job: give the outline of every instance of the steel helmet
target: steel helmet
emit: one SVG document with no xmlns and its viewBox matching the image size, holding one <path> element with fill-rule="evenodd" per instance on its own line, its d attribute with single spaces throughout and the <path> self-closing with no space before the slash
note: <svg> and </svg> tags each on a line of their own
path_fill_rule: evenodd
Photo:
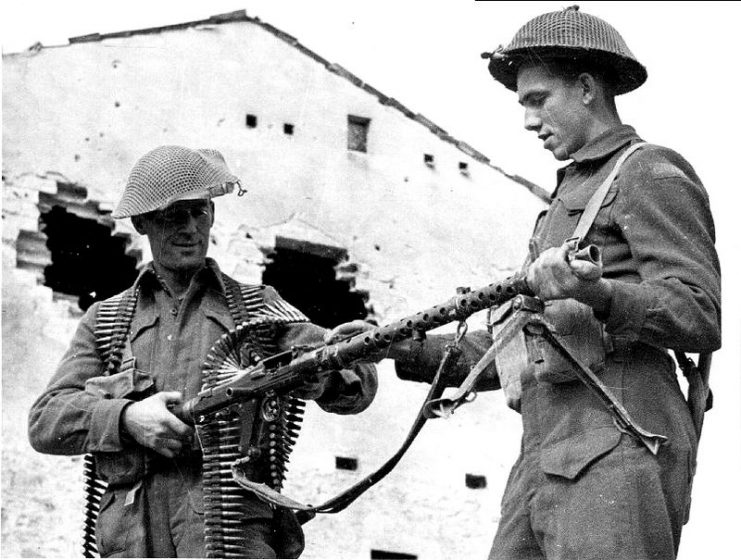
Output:
<svg viewBox="0 0 741 560">
<path fill-rule="evenodd" d="M 617 30 L 602 19 L 579 11 L 579 6 L 571 6 L 560 11 L 543 14 L 534 18 L 521 27 L 507 47 L 500 47 L 491 53 L 483 53 L 482 57 L 490 59 L 489 70 L 492 76 L 510 90 L 517 91 L 517 70 L 523 62 L 558 59 L 591 61 L 603 70 L 612 83 L 616 95 L 626 93 L 637 88 L 647 80 L 647 70 L 637 60 Z"/>
<path fill-rule="evenodd" d="M 232 192 L 239 179 L 230 172 L 221 153 L 211 149 L 190 149 L 185 147 L 168 145 L 158 147 L 141 157 L 134 166 L 130 174 L 121 200 L 112 216 L 114 218 L 125 218 L 161 209 L 178 200 L 188 199 L 211 198 Z"/>
</svg>

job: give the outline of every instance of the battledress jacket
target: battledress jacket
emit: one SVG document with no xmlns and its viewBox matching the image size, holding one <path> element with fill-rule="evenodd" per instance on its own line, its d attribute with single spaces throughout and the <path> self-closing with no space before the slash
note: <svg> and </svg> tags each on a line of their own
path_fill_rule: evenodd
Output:
<svg viewBox="0 0 741 560">
<path fill-rule="evenodd" d="M 29 436 L 33 447 L 40 452 L 67 455 L 91 452 L 115 453 L 137 445 L 120 430 L 121 415 L 125 407 L 144 395 L 162 391 L 180 391 L 185 400 L 195 397 L 201 389 L 201 367 L 208 351 L 220 336 L 235 327 L 227 305 L 224 281 L 216 263 L 208 258 L 206 266 L 198 272 L 181 302 L 171 296 L 158 278 L 151 264 L 144 269 L 136 281 L 140 293 L 123 359 L 134 356 L 136 365 L 126 377 L 106 386 L 104 366 L 96 346 L 94 327 L 99 303 L 90 307 L 81 320 L 69 346 L 47 388 L 32 406 L 29 418 Z M 322 394 L 311 395 L 324 410 L 340 414 L 358 413 L 366 408 L 374 397 L 377 387 L 375 368 L 371 365 L 361 365 L 351 369 L 332 372 Z M 289 324 L 277 335 L 279 352 L 291 347 L 321 343 L 325 329 L 309 323 Z M 262 295 L 266 304 L 287 305 L 272 287 L 264 286 Z"/>
<path fill-rule="evenodd" d="M 607 314 L 596 317 L 602 329 L 605 361 L 594 369 L 602 381 L 612 390 L 638 424 L 649 431 L 667 436 L 669 443 L 659 452 L 671 460 L 674 451 L 694 462 L 697 439 L 668 348 L 697 353 L 713 351 L 720 347 L 720 267 L 714 244 L 714 227 L 707 194 L 691 165 L 676 152 L 651 144 L 630 155 L 610 189 L 584 242 L 594 244 L 603 249 L 604 277 L 613 283 L 613 297 Z M 537 382 L 527 369 L 522 377 L 523 393 L 520 408 L 523 424 L 523 453 L 536 452 L 544 472 L 572 479 L 597 458 L 616 446 L 621 436 L 605 406 L 579 381 L 556 383 Z M 623 124 L 604 133 L 573 154 L 572 163 L 558 171 L 558 182 L 549 208 L 539 216 L 531 244 L 536 255 L 569 239 L 589 199 L 611 170 L 626 147 L 641 140 L 632 127 Z M 396 361 L 397 374 L 403 379 L 430 381 L 450 335 L 430 336 Z M 477 331 L 466 336 L 463 357 L 447 383 L 457 386 L 492 343 L 488 331 Z M 497 389 L 501 386 L 492 367 L 478 385 L 478 390 Z M 560 307 L 548 301 L 545 314 L 547 320 L 559 321 L 550 308 Z"/>
</svg>

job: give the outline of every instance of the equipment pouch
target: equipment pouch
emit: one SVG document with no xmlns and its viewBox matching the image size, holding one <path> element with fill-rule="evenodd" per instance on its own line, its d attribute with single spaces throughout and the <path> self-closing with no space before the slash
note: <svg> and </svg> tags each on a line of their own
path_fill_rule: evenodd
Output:
<svg viewBox="0 0 741 560">
<path fill-rule="evenodd" d="M 154 381 L 149 374 L 135 368 L 135 360 L 133 357 L 123 361 L 118 373 L 112 375 L 95 377 L 88 379 L 85 385 L 86 392 L 102 399 L 128 399 L 138 401 L 154 393 L 155 389 Z M 149 454 L 146 449 L 133 442 L 123 450 L 116 452 L 95 452 L 97 475 L 114 487 L 133 483 L 145 477 Z"/>
<path fill-rule="evenodd" d="M 503 392 L 508 406 L 519 412 L 521 403 L 522 391 L 522 376 L 529 367 L 524 332 L 520 329 L 512 333 L 512 337 L 502 341 L 501 335 L 513 314 L 513 302 L 510 301 L 495 309 L 490 309 L 488 317 L 488 329 L 492 337 L 492 344 L 501 344 L 495 355 L 495 365 Z"/>
<path fill-rule="evenodd" d="M 294 511 L 286 508 L 278 507 L 274 510 L 273 523 L 273 528 L 274 534 L 273 547 L 275 550 L 278 558 L 298 558 L 304 550 L 305 544 L 305 537 L 301 526 Z"/>
<path fill-rule="evenodd" d="M 604 326 L 595 318 L 592 308 L 573 299 L 546 301 L 543 315 L 551 329 L 580 362 L 596 372 L 603 368 L 606 356 Z M 535 377 L 539 382 L 554 383 L 569 382 L 578 379 L 574 369 L 545 339 L 537 335 L 529 335 L 528 353 Z"/>
</svg>

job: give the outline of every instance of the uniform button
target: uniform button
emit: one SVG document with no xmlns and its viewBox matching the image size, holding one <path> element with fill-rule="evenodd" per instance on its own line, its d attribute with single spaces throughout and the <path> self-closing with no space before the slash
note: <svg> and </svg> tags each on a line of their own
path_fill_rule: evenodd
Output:
<svg viewBox="0 0 741 560">
<path fill-rule="evenodd" d="M 174 316 L 176 316 L 178 312 L 177 308 L 172 308 L 170 311 L 170 313 Z"/>
<path fill-rule="evenodd" d="M 168 341 L 172 341 L 173 339 L 173 335 L 171 334 L 166 336 Z"/>
</svg>

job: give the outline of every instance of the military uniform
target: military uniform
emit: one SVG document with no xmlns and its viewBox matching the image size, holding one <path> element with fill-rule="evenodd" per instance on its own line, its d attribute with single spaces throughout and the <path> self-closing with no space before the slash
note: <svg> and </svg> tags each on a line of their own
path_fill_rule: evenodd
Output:
<svg viewBox="0 0 741 560">
<path fill-rule="evenodd" d="M 593 366 L 600 379 L 610 388 L 641 427 L 669 438 L 656 457 L 632 437 L 619 431 L 606 407 L 578 380 L 556 383 L 538 382 L 530 368 L 522 377 L 523 391 L 520 407 L 523 424 L 522 452 L 511 473 L 503 498 L 501 519 L 490 557 L 498 559 L 575 558 L 674 558 L 688 513 L 698 439 L 667 348 L 698 352 L 712 351 L 720 346 L 720 269 L 714 245 L 714 227 L 705 190 L 690 165 L 674 151 L 656 146 L 646 146 L 629 157 L 609 192 L 585 241 L 602 247 L 605 277 L 616 281 L 611 309 L 601 318 L 604 361 Z M 599 137 L 574 154 L 574 162 L 559 172 L 559 182 L 549 209 L 540 217 L 533 240 L 538 252 L 559 245 L 570 236 L 590 197 L 610 171 L 623 150 L 640 139 L 630 126 L 618 127 Z M 396 358 L 400 378 L 429 381 L 449 336 L 429 336 L 423 345 L 417 345 L 406 359 Z M 464 344 L 464 357 L 447 384 L 457 385 L 489 345 L 489 333 L 475 331 Z M 557 302 L 547 302 L 545 318 L 555 325 L 575 324 L 562 315 L 570 312 Z M 478 389 L 499 388 L 496 372 L 491 367 Z"/>
<path fill-rule="evenodd" d="M 158 391 L 180 391 L 186 400 L 195 396 L 201 388 L 200 368 L 209 349 L 220 336 L 235 326 L 227 306 L 223 276 L 215 262 L 209 259 L 181 301 L 173 297 L 158 279 L 151 266 L 145 269 L 135 283 L 140 293 L 122 363 L 130 366 L 115 375 L 105 377 L 94 334 L 95 318 L 100 304 L 93 305 L 84 316 L 48 388 L 32 407 L 30 415 L 30 438 L 34 448 L 42 452 L 60 454 L 105 453 L 106 460 L 100 463 L 101 474 L 110 484 L 102 500 L 98 529 L 99 552 L 104 556 L 204 557 L 203 526 L 203 498 L 201 484 L 201 460 L 198 442 L 175 458 L 168 459 L 138 445 L 118 428 L 122 410 L 133 401 Z M 367 407 L 375 394 L 376 379 L 373 367 L 360 366 L 337 373 L 315 401 L 326 411 L 342 414 L 355 413 Z M 266 504 L 254 498 L 248 508 L 251 519 L 248 542 L 256 557 L 271 557 L 278 546 L 272 533 L 273 510 Z M 296 346 L 321 343 L 324 329 L 308 323 L 295 323 L 277 334 L 277 344 L 280 351 Z M 262 298 L 265 306 L 287 305 L 271 287 L 264 287 Z"/>
<path fill-rule="evenodd" d="M 60 455 L 93 454 L 97 477 L 108 484 L 102 497 L 95 482 L 90 485 L 84 554 L 117 557 L 204 557 L 208 554 L 261 558 L 298 556 L 303 548 L 303 535 L 294 515 L 274 508 L 232 483 L 229 467 L 236 458 L 248 456 L 249 472 L 256 482 L 279 487 L 296 432 L 299 406 L 293 398 L 313 399 L 324 410 L 339 414 L 359 413 L 370 404 L 378 386 L 374 367 L 368 364 L 326 373 L 306 382 L 264 414 L 247 405 L 241 418 L 215 417 L 189 440 L 192 430 L 174 417 L 169 408 L 179 393 L 184 401 L 192 400 L 213 377 L 203 378 L 202 369 L 212 346 L 238 322 L 257 320 L 264 327 L 240 354 L 268 354 L 306 345 L 322 345 L 325 330 L 312 324 L 269 286 L 244 286 L 224 275 L 214 261 L 206 257 L 213 217 L 212 198 L 232 191 L 239 183 L 218 151 L 164 145 L 145 154 L 133 167 L 114 218 L 130 217 L 138 232 L 148 236 L 155 260 L 145 267 L 130 290 L 87 309 L 48 387 L 32 406 L 29 417 L 29 439 L 36 451 Z M 118 344 L 119 330 L 126 344 Z M 204 499 L 204 485 L 210 493 Z"/>
<path fill-rule="evenodd" d="M 714 227 L 707 194 L 691 165 L 673 150 L 648 144 L 629 155 L 609 189 L 582 243 L 600 247 L 603 260 L 602 278 L 612 289 L 608 308 L 597 311 L 571 298 L 545 301 L 544 317 L 560 336 L 597 375 L 642 429 L 668 437 L 656 455 L 632 435 L 621 431 L 607 407 L 567 368 L 561 370 L 538 336 L 527 336 L 529 366 L 517 373 L 521 392 L 507 401 L 522 414 L 523 432 L 521 453 L 512 470 L 503 496 L 501 517 L 490 556 L 493 560 L 674 558 L 689 511 L 691 483 L 695 468 L 698 435 L 668 350 L 709 353 L 720 347 L 720 268 L 714 244 Z M 614 96 L 639 87 L 648 75 L 610 24 L 572 8 L 534 18 L 519 30 L 511 44 L 490 54 L 489 70 L 495 79 L 519 94 L 519 66 L 528 63 L 530 69 L 557 62 L 543 72 L 577 70 L 568 80 L 593 69 Z M 588 139 L 567 157 L 573 162 L 559 171 L 550 207 L 539 216 L 530 246 L 532 261 L 548 249 L 559 248 L 572 236 L 589 201 L 629 147 L 641 141 L 633 128 L 620 124 L 615 114 L 609 116 L 619 123 Z M 450 336 L 432 336 L 394 354 L 398 374 L 403 379 L 430 381 Z M 462 345 L 463 357 L 446 384 L 457 385 L 492 343 L 489 332 L 473 332 Z M 478 390 L 509 388 L 506 376 L 492 365 L 479 380 Z M 541 135 L 542 117 L 536 114 L 525 124 Z M 542 135 L 548 139 L 558 122 L 551 119 Z M 539 83 L 529 83 L 537 99 Z"/>
</svg>

